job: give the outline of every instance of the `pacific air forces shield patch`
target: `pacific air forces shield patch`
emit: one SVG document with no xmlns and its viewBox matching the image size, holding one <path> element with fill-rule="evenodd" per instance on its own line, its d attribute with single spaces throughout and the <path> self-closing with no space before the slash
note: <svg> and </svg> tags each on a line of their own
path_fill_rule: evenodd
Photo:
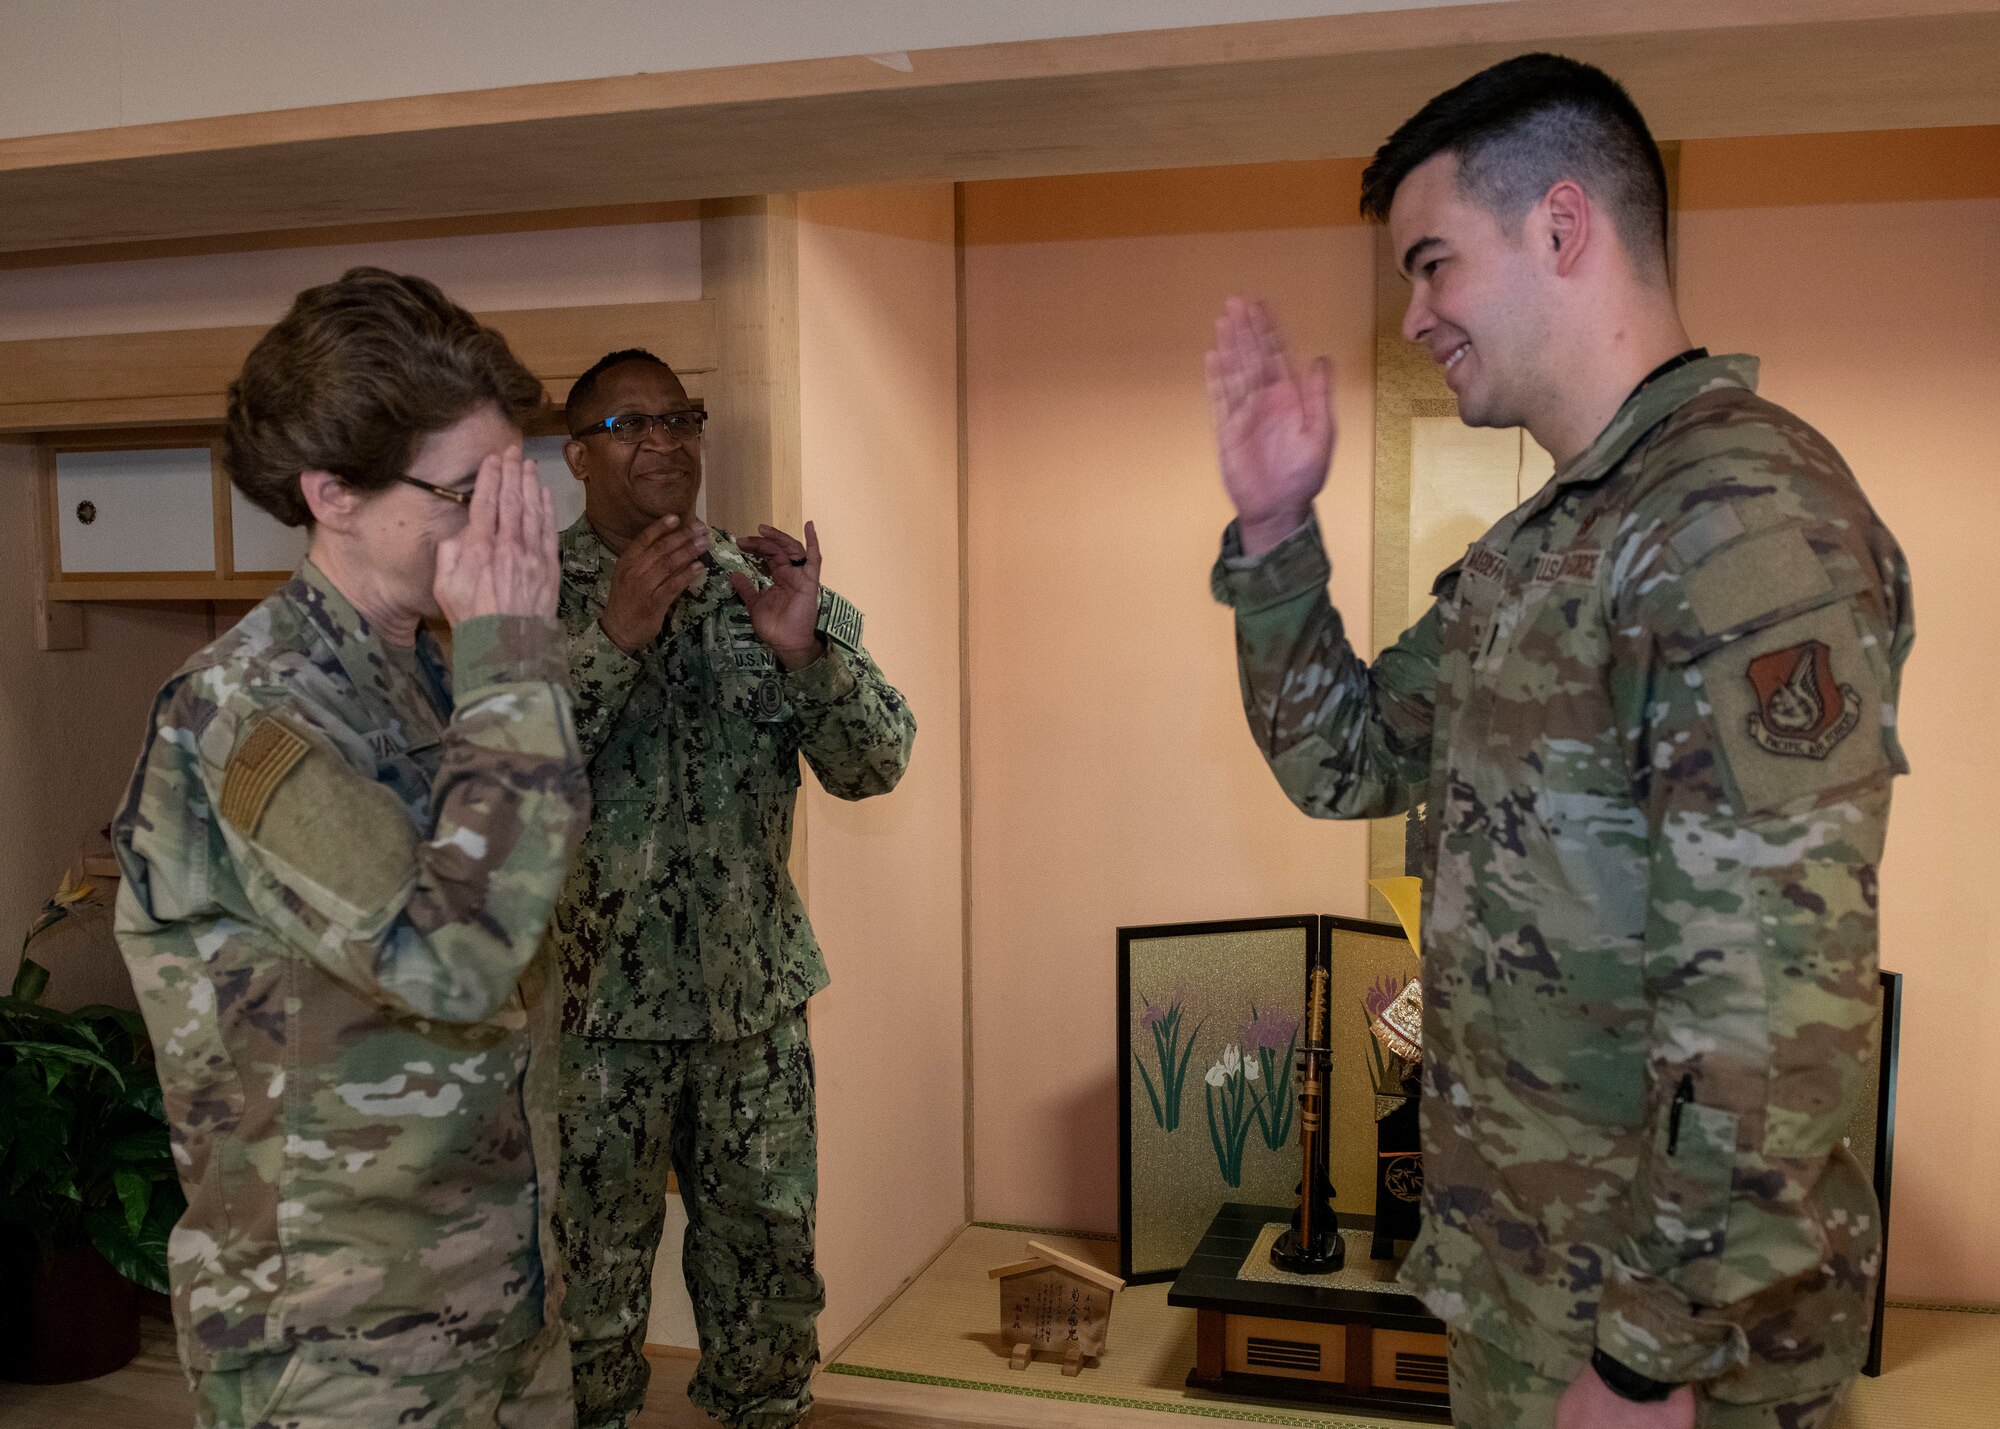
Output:
<svg viewBox="0 0 2000 1429">
<path fill-rule="evenodd" d="M 1816 639 L 1758 656 L 1748 663 L 1745 673 L 1755 692 L 1755 708 L 1748 718 L 1748 733 L 1761 747 L 1774 754 L 1824 760 L 1841 740 L 1854 730 L 1860 718 L 1861 700 L 1852 686 L 1837 682 L 1828 645 Z"/>
</svg>

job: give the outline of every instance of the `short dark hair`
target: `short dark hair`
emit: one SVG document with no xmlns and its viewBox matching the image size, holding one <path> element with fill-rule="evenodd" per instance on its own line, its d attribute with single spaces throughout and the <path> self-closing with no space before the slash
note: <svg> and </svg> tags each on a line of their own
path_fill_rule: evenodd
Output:
<svg viewBox="0 0 2000 1429">
<path fill-rule="evenodd" d="M 1622 85 L 1594 66 L 1554 54 L 1530 53 L 1497 63 L 1433 98 L 1378 149 L 1362 177 L 1361 215 L 1385 223 L 1397 188 L 1414 169 L 1440 152 L 1459 158 L 1458 187 L 1511 227 L 1560 180 L 1572 179 L 1611 214 L 1624 245 L 1637 265 L 1664 267 L 1667 209 L 1666 171 L 1646 122 Z"/>
<path fill-rule="evenodd" d="M 611 368 L 633 361 L 654 364 L 666 370 L 670 376 L 674 375 L 671 366 L 650 351 L 636 347 L 614 351 L 600 358 L 574 381 L 564 404 L 565 426 L 572 435 L 576 434 L 578 419 L 594 398 L 599 377 Z"/>
<path fill-rule="evenodd" d="M 255 344 L 229 391 L 222 460 L 232 483 L 249 499 L 288 526 L 311 525 L 312 517 L 298 480 L 307 469 L 329 471 L 363 492 L 383 490 L 406 471 L 415 444 L 491 402 L 517 427 L 525 427 L 545 404 L 543 385 L 514 355 L 502 335 L 450 301 L 431 281 L 371 267 L 355 267 L 335 281 L 300 292 L 286 315 Z"/>
</svg>

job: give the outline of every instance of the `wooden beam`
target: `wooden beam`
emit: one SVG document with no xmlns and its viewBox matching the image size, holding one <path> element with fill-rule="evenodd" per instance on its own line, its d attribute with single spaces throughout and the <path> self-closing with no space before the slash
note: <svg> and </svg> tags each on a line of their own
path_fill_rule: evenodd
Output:
<svg viewBox="0 0 2000 1429">
<path fill-rule="evenodd" d="M 2000 0 L 1660 0 L 1519 0 L 911 52 L 909 73 L 853 57 L 587 80 L 12 139 L 0 143 L 0 252 L 880 183 L 926 182 L 1367 154 L 1426 98 L 1489 62 L 1532 48 L 1553 48 L 1604 65 L 1628 85 L 1662 139 L 2000 123 Z"/>
<path fill-rule="evenodd" d="M 0 342 L 0 432 L 41 432 L 108 427 L 220 423 L 226 412 L 226 390 L 266 325 Z M 519 358 L 545 383 L 553 402 L 561 403 L 571 381 L 608 350 L 633 345 L 647 346 L 682 372 L 702 375 L 718 365 L 714 305 L 706 300 L 489 312 L 480 317 L 503 333 Z"/>
<path fill-rule="evenodd" d="M 52 602 L 158 602 L 261 601 L 289 577 L 289 573 L 260 576 L 236 576 L 226 580 L 207 575 L 135 573 L 64 577 L 48 581 L 43 588 L 43 597 Z"/>
<path fill-rule="evenodd" d="M 798 535 L 802 530 L 803 514 L 797 199 L 790 194 L 716 200 L 701 204 L 701 260 L 704 292 L 715 307 L 715 369 L 704 381 L 701 394 L 710 416 L 702 446 L 706 520 L 732 535 L 752 534 L 763 521 Z M 808 851 L 811 799 L 798 800 L 788 867 L 800 897 L 811 907 Z"/>
<path fill-rule="evenodd" d="M 215 446 L 211 444 L 211 494 L 215 574 L 218 580 L 226 582 L 235 579 L 232 487 Z"/>
<path fill-rule="evenodd" d="M 35 267 L 144 260 L 345 245 L 359 245 L 458 237 L 694 221 L 699 214 L 693 201 L 625 204 L 586 208 L 330 225 L 255 233 L 105 243 L 0 253 L 0 271 Z"/>
<path fill-rule="evenodd" d="M 711 415 L 704 447 L 704 481 L 710 522 L 734 534 L 752 534 L 761 521 L 798 533 L 802 519 L 802 504 L 796 199 L 787 194 L 754 198 L 714 200 L 701 205 L 703 290 L 716 306 L 716 369 L 707 384 L 706 403 Z"/>
<path fill-rule="evenodd" d="M 87 646 L 87 631 L 83 606 L 49 596 L 45 589 L 38 589 L 35 598 L 36 648 L 41 651 L 81 650 Z M 55 575 L 57 517 L 55 507 L 55 454 L 45 446 L 35 454 L 35 515 L 37 530 L 37 563 L 43 586 Z"/>
</svg>

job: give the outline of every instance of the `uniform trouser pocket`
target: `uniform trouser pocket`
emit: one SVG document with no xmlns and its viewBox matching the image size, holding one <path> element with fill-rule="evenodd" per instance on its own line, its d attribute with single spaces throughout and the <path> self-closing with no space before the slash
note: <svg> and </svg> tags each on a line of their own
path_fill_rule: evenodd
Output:
<svg viewBox="0 0 2000 1429">
<path fill-rule="evenodd" d="M 254 1360 L 238 1369 L 200 1372 L 193 1376 L 197 1429 L 258 1429 L 269 1422 L 305 1371 L 305 1363 L 297 1354 L 273 1354 Z"/>
<path fill-rule="evenodd" d="M 298 1356 L 271 1355 L 240 1370 L 197 1376 L 198 1429 L 353 1429 L 377 1425 L 422 1425 L 429 1429 L 571 1429 L 574 1419 L 567 1343 L 560 1326 L 551 1326 L 530 1340 L 459 1367 L 422 1374 L 360 1371 Z"/>
</svg>

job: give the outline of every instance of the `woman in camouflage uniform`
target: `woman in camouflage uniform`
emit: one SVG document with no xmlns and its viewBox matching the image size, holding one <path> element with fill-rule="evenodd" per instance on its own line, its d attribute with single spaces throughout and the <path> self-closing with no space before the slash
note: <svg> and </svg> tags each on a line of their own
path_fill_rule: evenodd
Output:
<svg viewBox="0 0 2000 1429">
<path fill-rule="evenodd" d="M 117 929 L 154 1042 L 188 1208 L 168 1245 L 177 1331 L 204 1429 L 270 1425 L 562 1426 L 570 1423 L 570 1373 L 546 1214 L 554 1182 L 554 1021 L 537 947 L 589 810 L 556 614 L 556 529 L 548 498 L 518 446 L 543 391 L 497 335 L 422 280 L 359 268 L 301 296 L 253 351 L 231 392 L 224 462 L 237 489 L 284 522 L 311 530 L 310 552 L 294 578 L 175 674 L 160 693 L 114 838 L 123 872 Z M 422 624 L 440 613 L 453 627 L 449 659 Z"/>
</svg>

